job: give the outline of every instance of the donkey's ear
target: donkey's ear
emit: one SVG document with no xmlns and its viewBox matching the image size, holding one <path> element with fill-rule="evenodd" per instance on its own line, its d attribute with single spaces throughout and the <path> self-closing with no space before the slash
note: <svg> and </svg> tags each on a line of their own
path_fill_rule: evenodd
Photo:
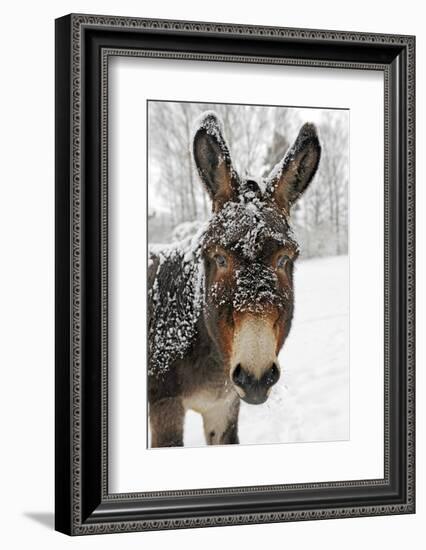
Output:
<svg viewBox="0 0 426 550">
<path fill-rule="evenodd" d="M 321 148 L 317 134 L 316 127 L 310 123 L 305 123 L 302 127 L 295 142 L 283 159 L 272 171 L 268 178 L 269 184 L 269 191 L 273 199 L 282 210 L 288 215 L 291 207 L 306 189 L 316 173 L 318 167 L 321 154 Z"/>
<path fill-rule="evenodd" d="M 237 176 L 232 167 L 230 154 L 222 134 L 221 123 L 214 112 L 207 112 L 197 121 L 193 144 L 193 153 L 196 166 L 201 179 L 212 200 L 213 207 L 213 211 L 219 211 L 226 202 L 235 199 L 237 195 Z"/>
</svg>

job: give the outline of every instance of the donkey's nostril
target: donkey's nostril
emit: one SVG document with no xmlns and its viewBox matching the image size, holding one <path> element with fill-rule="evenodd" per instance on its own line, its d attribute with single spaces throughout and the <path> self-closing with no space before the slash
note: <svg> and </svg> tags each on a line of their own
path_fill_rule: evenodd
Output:
<svg viewBox="0 0 426 550">
<path fill-rule="evenodd" d="M 234 383 L 238 385 L 242 385 L 244 382 L 245 378 L 245 374 L 242 368 L 240 362 L 235 368 L 232 374 L 232 379 Z"/>
<path fill-rule="evenodd" d="M 279 366 L 273 362 L 271 367 L 263 371 L 263 375 L 259 377 L 251 373 L 243 367 L 241 363 L 238 363 L 232 372 L 231 378 L 241 398 L 246 402 L 250 404 L 261 404 L 265 402 L 268 397 L 271 388 L 278 380 L 280 375 Z M 241 390 L 243 390 L 243 395 L 241 395 Z"/>
<path fill-rule="evenodd" d="M 278 380 L 280 376 L 280 372 L 276 364 L 274 363 L 270 369 L 265 375 L 264 378 L 264 382 L 267 386 L 271 386 L 275 384 Z"/>
</svg>

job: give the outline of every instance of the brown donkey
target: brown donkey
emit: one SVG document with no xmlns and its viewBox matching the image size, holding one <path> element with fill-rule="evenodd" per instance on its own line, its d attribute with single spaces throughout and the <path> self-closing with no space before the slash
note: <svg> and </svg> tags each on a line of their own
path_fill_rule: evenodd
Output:
<svg viewBox="0 0 426 550">
<path fill-rule="evenodd" d="M 149 411 L 152 447 L 182 446 L 184 419 L 187 410 L 191 409 L 202 414 L 206 443 L 211 444 L 238 444 L 238 419 L 240 399 L 251 404 L 263 404 L 281 375 L 277 357 L 290 330 L 294 310 L 293 265 L 298 255 L 298 248 L 289 225 L 290 208 L 311 182 L 319 163 L 321 148 L 314 125 L 307 123 L 302 127 L 294 144 L 266 179 L 257 181 L 240 177 L 233 168 L 229 151 L 225 142 L 220 121 L 213 112 L 205 112 L 198 121 L 193 143 L 193 154 L 199 175 L 212 201 L 212 215 L 209 220 L 192 239 L 150 252 L 148 271 L 148 352 L 149 356 L 148 377 Z"/>
</svg>

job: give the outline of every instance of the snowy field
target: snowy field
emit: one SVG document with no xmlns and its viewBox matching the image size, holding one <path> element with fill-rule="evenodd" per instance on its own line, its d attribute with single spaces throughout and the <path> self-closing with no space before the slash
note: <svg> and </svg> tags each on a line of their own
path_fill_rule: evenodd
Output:
<svg viewBox="0 0 426 550">
<path fill-rule="evenodd" d="M 262 405 L 251 405 L 241 402 L 239 429 L 240 444 L 247 444 L 349 440 L 349 264 L 347 256 L 297 261 L 295 273 L 295 314 L 290 334 L 280 354 L 281 377 L 267 402 Z M 184 441 L 185 446 L 205 446 L 201 416 L 191 411 L 186 415 Z"/>
</svg>

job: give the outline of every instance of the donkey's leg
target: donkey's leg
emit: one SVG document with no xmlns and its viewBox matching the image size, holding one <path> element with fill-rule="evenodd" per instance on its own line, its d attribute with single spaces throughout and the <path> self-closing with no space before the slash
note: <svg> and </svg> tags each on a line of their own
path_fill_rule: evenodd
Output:
<svg viewBox="0 0 426 550">
<path fill-rule="evenodd" d="M 151 447 L 166 447 L 183 446 L 183 434 L 184 418 L 185 412 L 180 398 L 163 398 L 151 404 L 149 413 L 151 432 Z"/>
<path fill-rule="evenodd" d="M 213 406 L 203 413 L 203 420 L 205 437 L 207 444 L 212 445 L 235 444 L 239 444 L 238 433 L 238 418 L 239 412 L 240 400 L 238 397 L 231 401 L 219 401 Z"/>
</svg>

